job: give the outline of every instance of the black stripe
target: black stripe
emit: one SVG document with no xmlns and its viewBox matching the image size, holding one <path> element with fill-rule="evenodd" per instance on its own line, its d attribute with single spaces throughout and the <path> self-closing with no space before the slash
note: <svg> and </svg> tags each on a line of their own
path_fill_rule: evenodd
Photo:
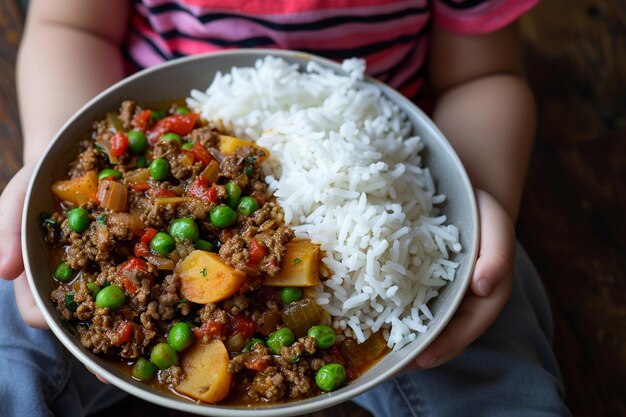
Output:
<svg viewBox="0 0 626 417">
<path fill-rule="evenodd" d="M 438 0 L 442 3 L 449 7 L 453 9 L 460 10 L 464 10 L 472 8 L 486 2 L 486 0 L 467 0 L 460 2 L 452 0 Z"/>
<path fill-rule="evenodd" d="M 163 39 L 168 40 L 175 38 L 182 38 L 200 41 L 209 43 L 218 47 L 232 47 L 249 48 L 266 46 L 276 44 L 270 37 L 252 37 L 234 41 L 221 39 L 219 38 L 195 36 L 179 32 L 179 31 L 175 29 L 167 32 L 159 33 L 159 34 Z"/>
<path fill-rule="evenodd" d="M 171 59 L 174 57 L 173 54 L 169 54 L 169 55 L 164 52 L 151 40 L 147 37 L 142 34 L 135 29 L 131 29 L 131 33 L 135 35 L 146 42 L 151 48 L 151 49 L 166 61 Z"/>
<path fill-rule="evenodd" d="M 130 53 L 129 49 L 127 47 L 123 47 L 122 52 L 123 57 L 127 62 L 128 64 L 134 68 L 134 72 L 136 72 L 144 68 L 143 66 L 138 63 Z"/>
<path fill-rule="evenodd" d="M 420 7 L 414 7 L 390 13 L 370 16 L 339 16 L 323 19 L 315 22 L 301 23 L 277 23 L 250 16 L 230 13 L 208 13 L 203 15 L 197 16 L 181 5 L 174 3 L 168 3 L 161 5 L 152 7 L 148 7 L 148 12 L 153 15 L 174 11 L 182 11 L 195 18 L 204 24 L 210 22 L 225 19 L 237 19 L 249 21 L 274 30 L 291 31 L 304 31 L 317 30 L 348 23 L 378 23 L 402 18 L 412 15 L 418 15 L 428 12 L 428 6 Z"/>
</svg>

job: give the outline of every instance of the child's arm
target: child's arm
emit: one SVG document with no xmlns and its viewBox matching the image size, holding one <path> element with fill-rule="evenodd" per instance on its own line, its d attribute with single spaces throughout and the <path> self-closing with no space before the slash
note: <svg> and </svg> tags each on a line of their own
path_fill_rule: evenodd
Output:
<svg viewBox="0 0 626 417">
<path fill-rule="evenodd" d="M 23 200 L 33 164 L 62 124 L 84 103 L 106 87 L 123 77 L 123 63 L 119 47 L 126 31 L 128 4 L 127 0 L 92 1 L 78 0 L 31 0 L 26 25 L 17 61 L 18 95 L 24 141 L 24 160 L 27 165 L 10 181 L 0 198 L 0 236 L 3 242 L 0 252 L 0 276 L 9 279 L 17 278 L 14 285 L 18 306 L 25 321 L 32 326 L 47 327 L 33 300 L 24 274 L 20 246 L 20 228 Z"/>
<path fill-rule="evenodd" d="M 530 151 L 535 130 L 535 106 L 532 93 L 524 80 L 520 46 L 514 25 L 485 36 L 463 37 L 446 32 L 435 25 L 433 29 L 429 72 L 431 84 L 438 96 L 433 116 L 436 123 L 450 141 L 462 160 L 477 192 L 481 225 L 481 236 L 479 256 L 471 283 L 471 294 L 466 297 L 454 318 L 441 335 L 416 361 L 420 367 L 432 367 L 444 363 L 459 354 L 491 325 L 508 299 L 510 293 L 514 250 L 514 234 L 513 223 L 517 215 Z"/>
</svg>

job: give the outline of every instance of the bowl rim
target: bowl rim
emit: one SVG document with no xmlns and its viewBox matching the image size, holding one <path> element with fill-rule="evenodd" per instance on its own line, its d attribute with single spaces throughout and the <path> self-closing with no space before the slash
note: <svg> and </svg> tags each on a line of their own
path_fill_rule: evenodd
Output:
<svg viewBox="0 0 626 417">
<path fill-rule="evenodd" d="M 425 128 L 438 138 L 441 145 L 458 166 L 461 175 L 458 179 L 465 190 L 472 190 L 469 194 L 470 206 L 463 209 L 470 211 L 471 224 L 467 226 L 476 232 L 468 240 L 471 247 L 467 276 L 454 278 L 463 280 L 461 288 L 452 300 L 453 306 L 440 315 L 441 324 L 425 336 L 421 350 L 414 350 L 392 366 L 366 382 L 351 389 L 324 394 L 306 399 L 273 405 L 254 407 L 223 406 L 191 402 L 168 395 L 159 395 L 134 385 L 110 372 L 84 353 L 67 335 L 56 318 L 50 313 L 36 289 L 36 283 L 30 265 L 33 260 L 29 256 L 27 237 L 28 212 L 33 197 L 35 180 L 39 175 L 48 154 L 67 128 L 84 114 L 87 109 L 115 90 L 123 88 L 137 79 L 164 69 L 210 58 L 216 58 L 234 55 L 252 56 L 254 61 L 269 55 L 281 58 L 289 58 L 317 62 L 336 72 L 345 73 L 340 64 L 332 60 L 308 53 L 294 50 L 280 50 L 261 48 L 232 50 L 206 53 L 174 59 L 158 65 L 144 69 L 120 80 L 107 88 L 83 105 L 61 126 L 37 161 L 30 179 L 24 201 L 21 230 L 21 247 L 25 272 L 35 301 L 50 329 L 65 347 L 83 364 L 104 377 L 116 387 L 139 398 L 162 406 L 196 414 L 227 417 L 244 416 L 270 417 L 295 415 L 314 412 L 346 401 L 370 389 L 387 380 L 407 365 L 436 338 L 447 325 L 456 311 L 466 292 L 474 270 L 477 257 L 480 234 L 478 209 L 472 185 L 462 162 L 444 135 L 424 112 L 407 98 L 391 87 L 369 76 L 363 77 L 366 83 L 376 85 L 393 103 L 402 102 L 404 106 L 413 109 L 422 120 Z M 207 78 L 207 86 L 212 81 Z"/>
</svg>

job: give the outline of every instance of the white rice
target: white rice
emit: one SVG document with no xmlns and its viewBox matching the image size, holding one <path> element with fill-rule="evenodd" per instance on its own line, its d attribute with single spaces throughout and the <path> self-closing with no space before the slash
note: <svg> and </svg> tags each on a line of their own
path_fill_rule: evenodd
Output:
<svg viewBox="0 0 626 417">
<path fill-rule="evenodd" d="M 447 218 L 434 206 L 445 201 L 445 196 L 437 194 L 428 168 L 422 166 L 420 138 L 414 135 L 405 115 L 374 86 L 363 82 L 364 61 L 355 59 L 345 61 L 342 68 L 350 75 L 340 76 L 311 61 L 304 70 L 277 58 L 267 57 L 256 62 L 254 68 L 234 68 L 230 73 L 217 75 L 206 92 L 192 91 L 187 104 L 206 118 L 224 126 L 237 136 L 255 141 L 270 150 L 271 155 L 265 164 L 266 181 L 284 210 L 286 222 L 292 226 L 297 236 L 319 242 L 326 254 L 323 261 L 334 274 L 318 288 L 317 302 L 334 317 L 333 326 L 362 343 L 372 332 L 382 329 L 390 347 L 398 349 L 415 339 L 418 333 L 425 332 L 432 315 L 426 303 L 438 295 L 440 288 L 453 279 L 458 264 L 449 259 L 452 254 L 460 252 L 459 233 L 455 226 L 445 224 Z"/>
</svg>

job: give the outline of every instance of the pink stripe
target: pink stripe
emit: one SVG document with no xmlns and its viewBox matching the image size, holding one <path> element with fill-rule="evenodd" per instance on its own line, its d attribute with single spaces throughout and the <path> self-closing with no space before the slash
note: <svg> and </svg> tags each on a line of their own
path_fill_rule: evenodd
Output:
<svg viewBox="0 0 626 417">
<path fill-rule="evenodd" d="M 166 32 L 176 29 L 182 33 L 196 37 L 216 37 L 220 39 L 235 41 L 253 37 L 268 36 L 285 47 L 319 48 L 319 42 L 327 41 L 332 42 L 333 48 L 345 48 L 392 39 L 398 36 L 414 33 L 423 27 L 427 23 L 428 15 L 410 16 L 389 22 L 384 22 L 372 24 L 354 23 L 345 24 L 338 27 L 325 30 L 288 32 L 270 29 L 253 23 L 243 22 L 237 19 L 226 19 L 208 23 L 204 26 L 196 19 L 182 12 L 171 12 L 149 17 L 151 26 L 158 32 Z"/>
<path fill-rule="evenodd" d="M 407 59 L 407 65 L 390 80 L 388 82 L 392 87 L 396 88 L 404 83 L 418 71 L 424 63 L 427 49 L 426 44 L 427 40 L 425 38 L 420 40 L 416 49 Z"/>
<path fill-rule="evenodd" d="M 173 3 L 177 3 L 196 16 L 214 13 L 230 13 L 243 16 L 261 18 L 273 23 L 287 24 L 306 23 L 318 21 L 323 19 L 347 15 L 366 16 L 372 16 L 400 11 L 409 8 L 426 7 L 428 0 L 411 0 L 391 1 L 387 4 L 378 4 L 375 0 L 373 5 L 366 5 L 354 7 L 323 7 L 318 5 L 313 10 L 308 10 L 303 6 L 297 10 L 287 11 L 280 7 L 281 2 L 266 2 L 263 10 L 256 12 L 246 12 L 245 0 L 239 0 L 223 1 L 227 5 L 223 8 L 214 6 L 208 7 L 198 7 L 189 5 L 185 0 L 174 1 L 170 0 L 143 0 L 143 4 L 139 4 L 135 7 L 153 7 Z M 271 4 L 276 5 L 275 12 L 267 13 Z M 182 14 L 188 14 L 181 11 Z"/>
<path fill-rule="evenodd" d="M 484 3 L 469 12 L 467 11 L 460 13 L 449 8 L 439 3 L 436 3 L 434 13 L 434 20 L 445 29 L 459 34 L 472 35 L 486 34 L 502 28 L 511 23 L 532 8 L 538 4 L 541 0 L 501 0 L 491 3 Z"/>
<path fill-rule="evenodd" d="M 415 78 L 417 79 L 408 84 L 403 87 L 400 91 L 401 93 L 407 97 L 412 98 L 416 96 L 417 94 L 421 89 L 424 83 L 424 78 Z"/>
<path fill-rule="evenodd" d="M 412 43 L 395 46 L 378 52 L 365 57 L 367 64 L 367 73 L 372 74 L 383 73 L 396 64 L 405 56 L 407 52 L 413 45 Z"/>
<path fill-rule="evenodd" d="M 141 66 L 145 68 L 162 63 L 164 60 L 161 56 L 154 52 L 147 42 L 133 34 L 129 34 L 128 50 L 133 59 Z"/>
</svg>

